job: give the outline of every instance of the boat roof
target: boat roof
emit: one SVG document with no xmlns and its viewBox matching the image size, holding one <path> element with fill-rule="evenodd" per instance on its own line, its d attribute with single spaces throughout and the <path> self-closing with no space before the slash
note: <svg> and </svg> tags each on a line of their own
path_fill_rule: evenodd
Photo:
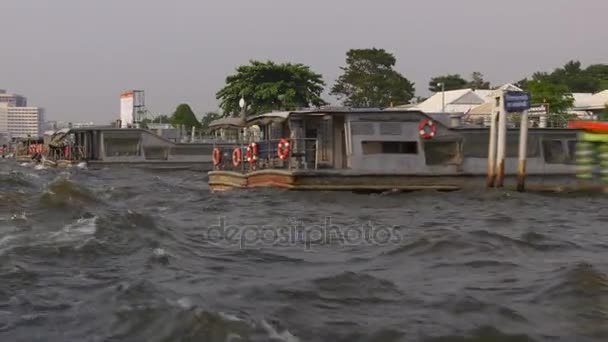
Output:
<svg viewBox="0 0 608 342">
<path fill-rule="evenodd" d="M 313 116 L 338 115 L 362 113 L 369 114 L 398 114 L 423 113 L 417 110 L 413 110 L 390 108 L 361 108 L 339 107 L 321 107 L 317 108 L 302 109 L 291 111 L 276 111 L 252 116 L 247 118 L 247 125 L 252 125 L 259 124 L 266 125 L 273 122 L 282 122 L 293 116 Z"/>
<path fill-rule="evenodd" d="M 246 122 L 240 117 L 225 117 L 227 118 L 223 118 L 216 120 L 212 121 L 209 125 L 209 128 L 217 129 L 218 128 L 240 128 L 246 126 Z"/>
</svg>

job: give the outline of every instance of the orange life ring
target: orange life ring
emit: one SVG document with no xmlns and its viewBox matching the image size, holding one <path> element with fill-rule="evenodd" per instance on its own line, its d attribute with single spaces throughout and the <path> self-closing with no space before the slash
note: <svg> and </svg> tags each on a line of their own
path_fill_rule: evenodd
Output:
<svg viewBox="0 0 608 342">
<path fill-rule="evenodd" d="M 436 130 L 437 128 L 435 124 L 432 120 L 426 119 L 425 119 L 420 122 L 419 126 L 419 130 L 420 136 L 424 139 L 429 139 L 433 138 L 436 134 Z"/>
<path fill-rule="evenodd" d="M 221 152 L 219 148 L 215 147 L 213 150 L 212 158 L 213 160 L 213 164 L 214 166 L 218 166 L 220 164 L 221 160 Z"/>
<path fill-rule="evenodd" d="M 36 152 L 36 145 L 32 144 L 31 146 L 30 144 L 28 148 L 29 154 L 35 154 Z"/>
<path fill-rule="evenodd" d="M 69 160 L 70 158 L 70 146 L 65 146 L 64 150 L 65 160 Z"/>
<path fill-rule="evenodd" d="M 42 154 L 43 152 L 43 146 L 42 144 L 38 144 L 37 146 L 36 144 L 36 153 Z"/>
<path fill-rule="evenodd" d="M 279 158 L 283 160 L 287 159 L 289 156 L 290 148 L 290 144 L 288 139 L 281 139 L 278 145 L 278 149 L 277 150 Z"/>
<path fill-rule="evenodd" d="M 233 166 L 237 167 L 238 166 L 240 165 L 241 161 L 242 153 L 240 147 L 238 147 L 233 150 L 232 159 Z"/>
<path fill-rule="evenodd" d="M 253 164 L 257 161 L 258 157 L 258 146 L 256 143 L 252 142 L 247 147 L 246 153 L 246 157 L 247 161 L 251 164 Z"/>
</svg>

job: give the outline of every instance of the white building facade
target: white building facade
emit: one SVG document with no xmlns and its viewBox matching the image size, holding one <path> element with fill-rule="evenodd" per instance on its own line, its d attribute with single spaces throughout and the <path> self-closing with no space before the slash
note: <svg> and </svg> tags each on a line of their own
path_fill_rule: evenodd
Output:
<svg viewBox="0 0 608 342">
<path fill-rule="evenodd" d="M 4 103 L 8 104 L 9 107 L 23 107 L 27 106 L 27 100 L 24 96 L 15 94 L 10 94 L 8 93 L 4 90 L 0 89 L 0 103 Z"/>
<path fill-rule="evenodd" d="M 40 137 L 42 134 L 44 119 L 44 109 L 37 107 L 8 107 L 7 123 L 8 131 L 12 138 Z"/>
<path fill-rule="evenodd" d="M 9 108 L 7 103 L 0 103 L 0 134 L 3 135 L 8 135 L 8 110 Z"/>
</svg>

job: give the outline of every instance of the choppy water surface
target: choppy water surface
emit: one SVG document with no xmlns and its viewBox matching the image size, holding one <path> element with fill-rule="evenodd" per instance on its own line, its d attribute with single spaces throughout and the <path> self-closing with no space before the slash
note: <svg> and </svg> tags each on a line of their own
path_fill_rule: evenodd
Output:
<svg viewBox="0 0 608 342">
<path fill-rule="evenodd" d="M 73 169 L 38 169 L 0 160 L 0 341 L 535 341 L 608 341 L 608 196 L 560 195 L 546 196 L 495 191 L 475 193 L 421 193 L 401 194 L 301 193 L 272 190 L 241 191 L 218 194 L 209 193 L 205 174 L 187 171 L 150 171 L 122 168 L 99 170 Z"/>
</svg>

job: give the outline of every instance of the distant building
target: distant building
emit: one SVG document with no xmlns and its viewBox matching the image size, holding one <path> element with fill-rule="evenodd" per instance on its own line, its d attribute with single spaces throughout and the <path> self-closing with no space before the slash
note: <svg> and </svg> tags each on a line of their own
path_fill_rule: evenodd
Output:
<svg viewBox="0 0 608 342">
<path fill-rule="evenodd" d="M 590 112 L 596 115 L 606 112 L 606 106 L 608 106 L 608 90 L 605 90 L 598 93 L 586 97 L 575 103 L 574 109 L 578 111 L 585 111 Z"/>
<path fill-rule="evenodd" d="M 44 109 L 37 107 L 8 107 L 7 123 L 8 131 L 13 138 L 38 137 L 42 135 L 44 119 Z"/>
<path fill-rule="evenodd" d="M 505 84 L 496 89 L 487 90 L 483 89 L 473 89 L 469 88 L 463 89 L 453 90 L 442 92 L 437 92 L 424 101 L 414 106 L 409 106 L 411 109 L 418 110 L 428 113 L 467 113 L 473 109 L 492 101 L 497 92 L 504 90 L 515 91 L 520 91 L 521 89 L 511 84 Z"/>
<path fill-rule="evenodd" d="M 4 103 L 8 104 L 9 107 L 26 107 L 27 105 L 27 98 L 21 95 L 7 93 L 6 90 L 4 90 L 0 89 L 0 103 Z"/>
<path fill-rule="evenodd" d="M 9 108 L 7 103 L 0 103 L 0 134 L 8 134 L 8 108 Z"/>
</svg>

